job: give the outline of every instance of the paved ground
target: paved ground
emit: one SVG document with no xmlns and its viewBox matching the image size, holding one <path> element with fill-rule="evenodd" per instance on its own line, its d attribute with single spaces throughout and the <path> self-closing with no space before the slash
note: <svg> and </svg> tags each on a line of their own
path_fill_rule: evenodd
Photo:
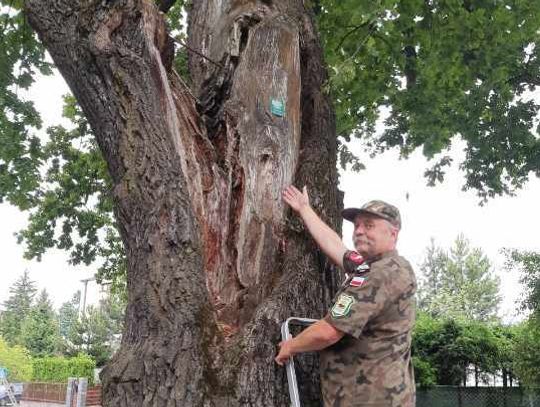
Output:
<svg viewBox="0 0 540 407">
<path fill-rule="evenodd" d="M 65 407 L 65 404 L 52 403 L 48 402 L 43 402 L 25 401 L 21 401 L 19 407 Z M 91 406 L 94 407 L 102 407 L 100 406 Z"/>
<path fill-rule="evenodd" d="M 65 407 L 65 404 L 52 403 L 48 402 L 43 402 L 25 401 L 21 401 L 19 407 Z M 100 406 L 91 406 L 94 407 L 102 407 Z"/>
</svg>

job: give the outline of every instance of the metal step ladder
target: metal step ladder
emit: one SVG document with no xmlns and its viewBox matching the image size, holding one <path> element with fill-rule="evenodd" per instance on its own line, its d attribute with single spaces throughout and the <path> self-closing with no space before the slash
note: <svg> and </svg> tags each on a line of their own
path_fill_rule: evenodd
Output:
<svg viewBox="0 0 540 407">
<path fill-rule="evenodd" d="M 286 368 L 289 391 L 291 402 L 291 407 L 301 407 L 297 380 L 295 370 L 293 357 L 291 357 L 287 363 Z M 289 317 L 281 326 L 281 330 L 282 340 L 284 341 L 292 338 L 289 326 L 291 325 L 304 326 L 308 326 L 312 324 L 318 320 L 314 319 L 293 317 Z"/>
<path fill-rule="evenodd" d="M 0 385 L 3 385 L 6 390 L 10 403 L 9 405 L 12 406 L 19 406 L 19 404 L 16 399 L 11 384 L 7 381 L 8 372 L 6 368 L 0 367 Z"/>
</svg>

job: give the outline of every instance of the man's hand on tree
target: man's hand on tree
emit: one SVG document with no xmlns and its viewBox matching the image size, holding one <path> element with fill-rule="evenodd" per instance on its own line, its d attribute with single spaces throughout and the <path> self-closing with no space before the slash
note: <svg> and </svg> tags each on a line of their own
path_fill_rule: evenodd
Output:
<svg viewBox="0 0 540 407">
<path fill-rule="evenodd" d="M 300 213 L 303 208 L 310 207 L 309 197 L 307 192 L 307 188 L 305 185 L 301 193 L 295 186 L 291 185 L 284 190 L 282 195 L 284 202 L 288 204 L 295 212 Z"/>
</svg>

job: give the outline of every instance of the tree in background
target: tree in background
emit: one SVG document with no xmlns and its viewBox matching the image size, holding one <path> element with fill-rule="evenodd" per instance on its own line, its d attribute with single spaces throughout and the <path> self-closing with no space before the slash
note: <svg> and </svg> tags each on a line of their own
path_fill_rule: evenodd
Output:
<svg viewBox="0 0 540 407">
<path fill-rule="evenodd" d="M 129 294 L 125 333 L 120 351 L 104 372 L 104 406 L 177 404 L 187 406 L 238 404 L 264 406 L 288 402 L 283 372 L 272 363 L 281 320 L 293 314 L 318 317 L 326 311 L 340 279 L 297 222 L 290 219 L 277 197 L 286 184 L 308 185 L 317 211 L 338 231 L 342 198 L 337 188 L 337 158 L 357 164 L 344 145 L 352 133 L 362 136 L 378 151 L 397 146 L 405 157 L 421 145 L 429 158 L 447 150 L 458 133 L 468 145 L 464 168 L 467 187 L 476 189 L 482 197 L 513 192 L 540 166 L 536 159 L 540 144 L 533 131 L 538 105 L 519 97 L 539 83 L 538 32 L 539 2 L 472 2 L 333 0 L 306 2 L 301 0 L 189 2 L 187 38 L 175 38 L 189 48 L 184 79 L 175 70 L 186 61 L 185 52 L 176 52 L 169 30 L 179 27 L 183 2 L 124 0 L 108 2 L 73 0 L 1 0 L 4 23 L 0 83 L 5 94 L 0 115 L 2 172 L 0 197 L 32 212 L 31 224 L 21 235 L 31 256 L 38 257 L 51 246 L 70 250 L 73 261 L 91 262 L 101 254 L 110 254 L 108 279 L 126 271 Z M 35 30 L 71 88 L 84 114 L 73 131 L 53 127 L 43 147 L 33 130 L 40 125 L 39 115 L 15 91 L 29 86 L 37 69 L 47 74 L 44 49 L 28 26 Z M 443 155 L 426 174 L 432 182 L 439 181 L 451 159 Z M 385 133 L 380 137 L 372 130 L 384 107 L 390 112 Z M 327 76 L 317 26 L 332 76 Z M 338 140 L 331 96 L 337 104 Z M 316 371 L 309 392 L 316 396 Z"/>
<path fill-rule="evenodd" d="M 509 325 L 500 324 L 500 325 L 491 326 L 492 329 L 497 341 L 498 350 L 498 357 L 495 361 L 498 367 L 498 373 L 501 374 L 503 382 L 503 387 L 512 387 L 515 383 L 515 379 L 519 379 L 521 383 L 524 378 L 520 377 L 516 365 L 516 361 L 519 355 L 516 345 L 518 328 L 515 324 Z"/>
<path fill-rule="evenodd" d="M 45 289 L 43 289 L 40 294 L 35 304 L 31 307 L 30 311 L 22 323 L 21 328 L 21 344 L 34 356 L 42 357 L 52 355 L 57 348 L 59 339 L 58 330 L 58 325 L 55 314 L 51 302 Z"/>
<path fill-rule="evenodd" d="M 123 330 L 126 305 L 126 299 L 121 295 L 117 295 L 113 292 L 100 301 L 99 306 L 103 311 L 104 315 L 106 316 L 109 333 L 108 339 L 109 343 L 119 345 L 118 339 Z"/>
<path fill-rule="evenodd" d="M 535 319 L 530 319 L 520 324 L 516 330 L 515 361 L 514 361 L 516 373 L 519 378 L 521 383 L 525 386 L 539 388 L 540 384 L 540 325 Z"/>
<path fill-rule="evenodd" d="M 506 257 L 506 262 L 505 266 L 508 272 L 514 273 L 518 272 L 520 275 L 520 282 L 524 289 L 522 293 L 520 307 L 521 311 L 529 311 L 540 321 L 540 253 L 532 251 L 523 251 L 506 249 L 502 251 Z"/>
<path fill-rule="evenodd" d="M 95 360 L 98 367 L 102 366 L 108 361 L 117 349 L 119 345 L 123 328 L 123 318 L 125 307 L 125 302 L 117 295 L 109 295 L 101 300 L 97 306 L 89 306 L 84 314 L 72 324 L 70 330 L 67 342 L 69 344 L 66 354 L 72 356 L 82 352 L 89 355 Z"/>
<path fill-rule="evenodd" d="M 108 342 L 108 330 L 107 322 L 99 308 L 100 307 L 88 306 L 86 313 L 71 327 L 70 338 L 71 347 L 68 351 L 67 355 L 72 356 L 82 353 L 88 354 L 96 361 L 96 365 L 99 367 L 109 360 L 112 355 L 112 351 Z"/>
<path fill-rule="evenodd" d="M 413 334 L 412 349 L 413 361 L 415 373 L 415 380 L 418 386 L 425 388 L 431 387 L 437 384 L 440 376 L 438 366 L 431 356 L 433 350 L 437 345 L 437 334 L 440 329 L 441 322 L 424 312 L 417 312 L 417 316 Z"/>
<path fill-rule="evenodd" d="M 504 252 L 506 256 L 506 267 L 508 272 L 516 273 L 520 273 L 520 282 L 524 289 L 520 300 L 519 307 L 519 311 L 529 313 L 527 319 L 516 328 L 516 344 L 515 359 L 516 369 L 523 384 L 530 387 L 540 387 L 540 271 L 540 253 L 529 251 L 511 250 L 507 248 Z"/>
<path fill-rule="evenodd" d="M 30 279 L 28 271 L 26 269 L 20 278 L 16 280 L 9 290 L 10 295 L 7 301 L 3 304 L 4 310 L 1 315 L 0 324 L 0 334 L 10 345 L 21 344 L 21 325 L 30 312 L 36 292 L 35 283 Z"/>
<path fill-rule="evenodd" d="M 469 321 L 444 318 L 435 318 L 424 312 L 419 312 L 413 336 L 413 355 L 419 386 L 428 387 L 434 384 L 459 386 L 466 385 L 467 371 L 470 366 L 474 368 L 475 385 L 487 381 L 487 375 L 502 372 L 508 377 L 513 377 L 513 344 L 506 332 L 510 328 L 488 324 L 478 321 Z"/>
<path fill-rule="evenodd" d="M 442 385 L 461 385 L 464 380 L 465 369 L 468 363 L 469 356 L 464 348 L 459 345 L 457 341 L 461 333 L 461 327 L 458 321 L 452 320 L 438 320 L 433 318 L 426 314 L 420 314 L 415 328 L 413 346 L 413 355 L 425 364 L 436 370 L 436 383 Z M 425 384 L 425 379 L 419 376 L 419 385 Z M 415 366 L 420 364 L 417 362 Z"/>
<path fill-rule="evenodd" d="M 31 306 L 26 316 L 21 323 L 21 329 L 15 341 L 23 346 L 8 348 L 19 354 L 23 353 L 35 357 L 44 357 L 59 353 L 68 356 L 74 357 L 81 353 L 88 353 L 100 367 L 107 362 L 118 347 L 121 337 L 125 305 L 125 301 L 121 295 L 115 294 L 108 295 L 95 306 L 88 306 L 85 315 L 79 315 L 80 290 L 76 292 L 71 300 L 62 304 L 57 314 L 53 310 L 52 305 L 46 290 L 42 290 L 37 299 Z M 6 343 L 4 348 L 8 349 Z"/>
<path fill-rule="evenodd" d="M 61 346 L 64 350 L 68 346 L 67 343 L 72 327 L 77 321 L 79 317 L 79 311 L 81 296 L 81 292 L 77 291 L 73 296 L 71 300 L 62 304 L 58 311 L 57 316 L 59 331 L 61 342 Z"/>
<path fill-rule="evenodd" d="M 497 319 L 497 312 L 501 299 L 499 292 L 500 279 L 495 274 L 488 259 L 479 248 L 471 248 L 469 243 L 464 236 L 459 236 L 455 241 L 453 247 L 447 252 L 435 246 L 434 241 L 426 251 L 426 257 L 420 267 L 421 274 L 418 292 L 419 308 L 433 315 L 448 318 L 462 318 L 466 320 L 487 321 Z"/>
</svg>

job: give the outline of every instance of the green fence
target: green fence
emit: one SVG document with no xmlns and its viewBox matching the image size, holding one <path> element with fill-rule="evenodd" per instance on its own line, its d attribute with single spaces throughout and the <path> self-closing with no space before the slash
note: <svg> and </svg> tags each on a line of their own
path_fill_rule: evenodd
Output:
<svg viewBox="0 0 540 407">
<path fill-rule="evenodd" d="M 466 387 L 439 386 L 425 390 L 417 389 L 417 400 L 416 407 L 540 407 L 540 389 L 532 391 L 527 391 L 522 388 L 516 387 L 509 388 L 495 387 Z"/>
</svg>

